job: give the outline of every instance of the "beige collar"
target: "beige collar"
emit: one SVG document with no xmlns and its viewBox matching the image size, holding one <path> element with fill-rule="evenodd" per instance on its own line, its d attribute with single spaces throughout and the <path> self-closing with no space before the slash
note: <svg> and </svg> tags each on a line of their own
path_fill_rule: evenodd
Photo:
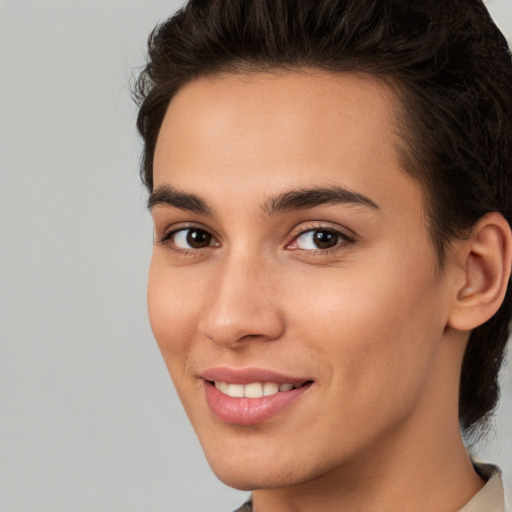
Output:
<svg viewBox="0 0 512 512">
<path fill-rule="evenodd" d="M 483 487 L 459 512 L 505 512 L 504 491 L 500 470 L 495 466 L 488 464 L 475 464 L 475 466 L 481 476 L 488 479 L 487 483 Z"/>
</svg>

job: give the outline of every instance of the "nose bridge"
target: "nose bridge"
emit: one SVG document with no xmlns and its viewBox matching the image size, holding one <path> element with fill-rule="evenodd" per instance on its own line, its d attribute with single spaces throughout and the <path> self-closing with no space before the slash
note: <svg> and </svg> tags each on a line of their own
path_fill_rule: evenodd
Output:
<svg viewBox="0 0 512 512">
<path fill-rule="evenodd" d="M 205 309 L 199 325 L 201 333 L 219 345 L 230 346 L 249 338 L 253 339 L 257 337 L 263 340 L 271 340 L 280 336 L 284 328 L 284 322 L 276 297 L 277 288 L 276 275 L 271 263 L 244 251 L 230 254 L 219 266 L 212 282 L 213 289 L 209 295 L 209 303 Z"/>
</svg>

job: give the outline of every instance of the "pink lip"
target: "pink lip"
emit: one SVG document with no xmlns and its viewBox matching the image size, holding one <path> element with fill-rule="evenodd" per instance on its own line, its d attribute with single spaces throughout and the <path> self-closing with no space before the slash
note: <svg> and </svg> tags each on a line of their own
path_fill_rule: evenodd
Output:
<svg viewBox="0 0 512 512">
<path fill-rule="evenodd" d="M 248 426 L 265 422 L 279 414 L 298 401 L 311 386 L 311 379 L 304 379 L 288 376 L 267 370 L 252 368 L 237 370 L 226 368 L 212 368 L 202 373 L 201 377 L 204 379 L 204 388 L 206 400 L 212 412 L 217 418 L 226 423 Z M 273 395 L 256 398 L 243 398 L 231 397 L 219 391 L 211 381 L 245 384 L 256 382 L 264 382 L 289 383 L 300 386 L 292 390 L 279 392 Z"/>
<path fill-rule="evenodd" d="M 271 370 L 259 368 L 252 368 L 236 369 L 225 367 L 209 368 L 200 374 L 201 378 L 207 381 L 212 381 L 242 384 L 247 384 L 255 382 L 274 382 L 279 384 L 288 383 L 298 386 L 312 379 L 307 377 L 296 377 L 282 374 Z"/>
</svg>

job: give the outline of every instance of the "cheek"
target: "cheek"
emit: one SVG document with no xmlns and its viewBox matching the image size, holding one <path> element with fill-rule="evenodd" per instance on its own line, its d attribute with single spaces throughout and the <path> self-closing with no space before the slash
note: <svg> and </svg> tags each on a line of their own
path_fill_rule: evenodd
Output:
<svg viewBox="0 0 512 512">
<path fill-rule="evenodd" d="M 353 406 L 368 405 L 388 402 L 391 390 L 411 402 L 426 380 L 443 333 L 442 290 L 436 282 L 435 271 L 430 260 L 420 254 L 411 255 L 409 250 L 408 258 L 399 259 L 397 254 L 384 254 L 363 265 L 355 265 L 345 268 L 325 269 L 322 278 L 305 275 L 301 285 L 309 291 L 306 300 L 296 304 L 295 316 L 307 338 L 307 343 L 324 362 L 329 371 L 325 373 L 326 385 L 338 391 L 333 399 L 341 398 Z M 379 260 L 386 263 L 379 266 Z"/>
<path fill-rule="evenodd" d="M 182 269 L 174 272 L 154 257 L 149 270 L 147 298 L 149 318 L 152 330 L 161 352 L 172 376 L 177 366 L 184 367 L 190 350 L 200 309 L 198 299 L 201 295 L 195 279 Z"/>
</svg>

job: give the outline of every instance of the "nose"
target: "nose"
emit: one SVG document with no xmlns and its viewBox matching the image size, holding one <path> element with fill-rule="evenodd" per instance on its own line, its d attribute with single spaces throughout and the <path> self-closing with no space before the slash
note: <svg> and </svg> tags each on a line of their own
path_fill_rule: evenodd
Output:
<svg viewBox="0 0 512 512">
<path fill-rule="evenodd" d="M 284 317 L 278 303 L 278 288 L 276 271 L 263 263 L 247 257 L 233 257 L 223 262 L 216 272 L 212 280 L 212 285 L 208 298 L 208 303 L 203 311 L 198 326 L 201 334 L 208 338 L 218 345 L 231 348 L 242 346 L 249 340 L 271 341 L 279 338 L 283 334 L 285 327 Z"/>
</svg>

